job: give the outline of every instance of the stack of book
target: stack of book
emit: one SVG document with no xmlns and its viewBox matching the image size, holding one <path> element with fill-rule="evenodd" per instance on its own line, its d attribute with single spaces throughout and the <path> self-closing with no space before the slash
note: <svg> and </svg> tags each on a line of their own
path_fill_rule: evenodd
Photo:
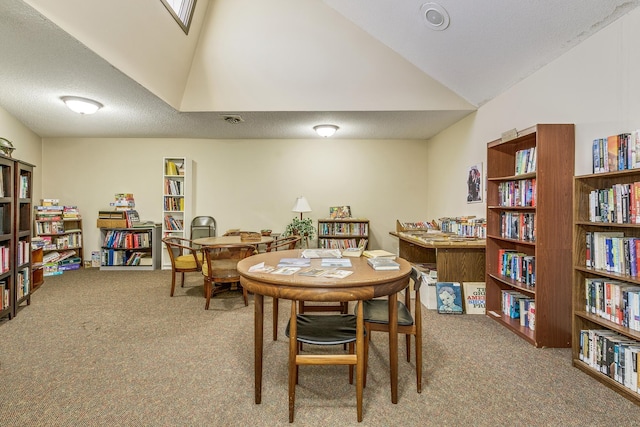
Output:
<svg viewBox="0 0 640 427">
<path fill-rule="evenodd" d="M 399 270 L 401 265 L 394 260 L 394 259 L 386 257 L 377 257 L 375 258 L 369 258 L 367 261 L 370 266 L 375 270 L 379 271 L 384 270 Z"/>
</svg>

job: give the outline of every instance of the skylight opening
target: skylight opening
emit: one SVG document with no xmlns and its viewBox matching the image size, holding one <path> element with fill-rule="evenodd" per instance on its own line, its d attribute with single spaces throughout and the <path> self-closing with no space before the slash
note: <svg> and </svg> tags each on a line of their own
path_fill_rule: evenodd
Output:
<svg viewBox="0 0 640 427">
<path fill-rule="evenodd" d="M 160 0 L 171 14 L 186 34 L 188 34 L 189 29 L 195 6 L 197 0 Z"/>
</svg>

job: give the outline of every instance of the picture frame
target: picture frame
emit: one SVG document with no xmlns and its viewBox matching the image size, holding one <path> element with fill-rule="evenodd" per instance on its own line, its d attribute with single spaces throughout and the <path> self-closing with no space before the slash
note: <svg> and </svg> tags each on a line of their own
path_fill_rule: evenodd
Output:
<svg viewBox="0 0 640 427">
<path fill-rule="evenodd" d="M 335 206 L 329 208 L 329 217 L 332 219 L 340 219 L 351 218 L 351 211 L 350 206 Z"/>
<path fill-rule="evenodd" d="M 463 314 L 462 295 L 460 282 L 437 282 L 436 285 L 437 311 L 441 314 Z"/>
<path fill-rule="evenodd" d="M 483 168 L 482 162 L 476 164 L 469 167 L 467 175 L 467 203 L 481 203 L 483 200 Z"/>
</svg>

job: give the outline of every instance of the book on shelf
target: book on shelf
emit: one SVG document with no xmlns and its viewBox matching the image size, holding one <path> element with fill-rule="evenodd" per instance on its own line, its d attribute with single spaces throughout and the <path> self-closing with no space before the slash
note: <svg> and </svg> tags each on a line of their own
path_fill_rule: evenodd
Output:
<svg viewBox="0 0 640 427">
<path fill-rule="evenodd" d="M 358 246 L 359 247 L 349 247 L 342 250 L 342 256 L 349 257 L 358 257 L 362 256 L 363 253 L 366 246 L 368 242 L 368 239 L 360 239 Z"/>
<path fill-rule="evenodd" d="M 370 258 L 390 258 L 395 259 L 396 255 L 390 252 L 384 250 L 378 249 L 376 250 L 369 250 L 363 251 L 362 255 L 365 257 Z"/>
<path fill-rule="evenodd" d="M 399 270 L 401 265 L 393 259 L 386 257 L 378 257 L 376 258 L 368 258 L 367 262 L 373 269 L 378 271 L 387 270 Z"/>
</svg>

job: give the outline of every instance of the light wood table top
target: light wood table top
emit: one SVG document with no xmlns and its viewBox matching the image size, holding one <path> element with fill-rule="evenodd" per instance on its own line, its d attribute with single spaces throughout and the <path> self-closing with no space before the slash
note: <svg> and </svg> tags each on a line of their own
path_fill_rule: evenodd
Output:
<svg viewBox="0 0 640 427">
<path fill-rule="evenodd" d="M 192 243 L 203 246 L 222 244 L 252 245 L 267 244 L 273 242 L 274 238 L 271 236 L 261 236 L 261 241 L 242 241 L 240 236 L 215 236 L 213 237 L 206 237 L 195 239 Z"/>
<path fill-rule="evenodd" d="M 282 258 L 299 258 L 302 250 L 293 250 L 268 252 L 242 259 L 237 266 L 242 286 L 255 295 L 254 303 L 255 315 L 255 401 L 258 405 L 261 401 L 263 342 L 264 295 L 294 301 L 302 300 L 311 301 L 350 301 L 365 300 L 381 296 L 389 296 L 389 317 L 390 331 L 389 335 L 391 387 L 392 403 L 397 403 L 398 348 L 397 341 L 397 293 L 408 286 L 412 266 L 405 259 L 395 258 L 400 264 L 400 270 L 382 271 L 375 271 L 367 263 L 367 257 L 351 258 L 352 267 L 339 269 L 352 270 L 353 274 L 344 278 L 330 278 L 303 276 L 298 274 L 282 275 L 260 272 L 249 272 L 249 267 L 263 262 L 267 265 L 276 266 Z M 320 267 L 321 259 L 311 259 L 311 266 Z"/>
</svg>

